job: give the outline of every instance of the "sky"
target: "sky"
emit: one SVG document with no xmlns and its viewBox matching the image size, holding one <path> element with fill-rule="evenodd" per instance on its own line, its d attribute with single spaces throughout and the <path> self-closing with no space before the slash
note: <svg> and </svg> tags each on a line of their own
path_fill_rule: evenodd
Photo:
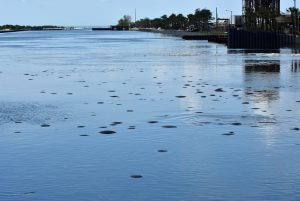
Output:
<svg viewBox="0 0 300 201">
<path fill-rule="evenodd" d="M 193 13 L 196 8 L 203 8 L 212 9 L 214 16 L 215 14 L 216 7 L 218 7 L 219 17 L 227 17 L 231 14 L 225 10 L 232 10 L 234 15 L 238 15 L 242 13 L 242 0 L 0 0 L 1 5 L 0 18 L 0 25 L 5 24 L 38 25 L 51 25 L 74 26 L 103 26 L 116 24 L 118 20 L 124 15 L 131 15 L 134 20 L 135 7 L 137 11 L 137 19 L 147 17 L 153 18 L 161 16 L 165 14 L 178 13 L 186 14 Z M 293 0 L 281 0 L 282 12 L 293 5 Z"/>
</svg>

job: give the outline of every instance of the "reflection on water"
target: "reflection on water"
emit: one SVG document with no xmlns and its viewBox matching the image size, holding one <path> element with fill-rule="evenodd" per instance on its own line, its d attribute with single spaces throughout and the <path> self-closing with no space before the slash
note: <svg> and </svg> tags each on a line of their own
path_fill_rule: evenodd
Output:
<svg viewBox="0 0 300 201">
<path fill-rule="evenodd" d="M 228 54 L 249 54 L 264 53 L 264 54 L 269 53 L 278 54 L 280 53 L 280 49 L 272 49 L 268 50 L 260 49 L 229 49 L 227 50 Z"/>
<path fill-rule="evenodd" d="M 300 134 L 298 130 L 300 120 L 299 75 L 299 56 L 286 49 L 269 52 L 227 50 L 226 46 L 202 41 L 186 41 L 153 33 L 133 32 L 47 31 L 14 33 L 0 36 L 0 178 L 0 201 L 93 201 L 98 200 L 113 201 L 128 200 L 165 201 L 186 200 L 190 201 L 241 200 L 245 201 L 262 200 L 274 201 L 299 200 L 300 184 Z"/>
<path fill-rule="evenodd" d="M 280 62 L 278 59 L 277 61 L 271 60 L 264 61 L 260 60 L 259 61 L 255 60 L 246 60 L 245 63 L 245 73 L 250 73 L 263 72 L 267 72 L 271 73 L 271 72 L 275 73 L 279 73 L 280 71 Z"/>
<path fill-rule="evenodd" d="M 246 87 L 244 91 L 246 98 L 252 100 L 261 104 L 265 102 L 268 103 L 279 99 L 280 75 L 280 60 L 270 60 L 266 61 L 262 60 L 245 60 L 245 64 L 244 71 L 245 69 L 244 78 Z"/>
<path fill-rule="evenodd" d="M 280 60 L 252 60 L 246 59 L 244 62 L 244 78 L 246 86 L 244 90 L 244 100 L 248 102 L 252 102 L 252 109 L 254 114 L 277 119 L 277 118 L 274 114 L 274 106 L 279 99 L 280 101 L 280 73 L 281 69 Z M 266 145 L 273 146 L 276 142 L 276 130 L 279 129 L 279 124 L 277 120 L 275 121 L 266 121 L 258 128 L 264 136 Z"/>
<path fill-rule="evenodd" d="M 252 89 L 246 88 L 244 92 L 245 92 L 245 96 L 249 99 L 262 103 L 262 102 L 266 102 L 269 103 L 275 100 L 278 100 L 279 98 L 279 90 L 275 89 L 266 89 L 262 90 L 256 89 Z"/>
<path fill-rule="evenodd" d="M 298 48 L 294 49 L 291 49 L 291 53 L 294 54 L 300 54 L 300 49 Z"/>
<path fill-rule="evenodd" d="M 292 61 L 291 70 L 293 72 L 299 72 L 300 68 L 300 61 L 298 60 L 294 60 Z"/>
</svg>

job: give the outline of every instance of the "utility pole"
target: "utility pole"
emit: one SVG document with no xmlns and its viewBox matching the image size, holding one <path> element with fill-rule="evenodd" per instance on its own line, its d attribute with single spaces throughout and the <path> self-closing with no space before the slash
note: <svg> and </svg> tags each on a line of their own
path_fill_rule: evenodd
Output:
<svg viewBox="0 0 300 201">
<path fill-rule="evenodd" d="M 136 22 L 136 18 L 137 14 L 136 7 L 135 9 L 135 24 Z"/>
<path fill-rule="evenodd" d="M 230 26 L 233 22 L 233 11 L 229 10 L 226 10 L 226 11 L 231 13 L 230 20 Z"/>
<path fill-rule="evenodd" d="M 216 6 L 216 28 L 218 28 L 218 8 Z"/>
<path fill-rule="evenodd" d="M 295 36 L 296 32 L 296 31 L 298 27 L 296 26 L 298 26 L 297 23 L 298 14 L 296 8 L 297 7 L 296 0 L 292 0 L 294 1 L 294 11 L 292 13 L 293 16 L 294 14 L 293 18 L 295 19 L 293 20 L 294 22 L 293 30 L 294 29 L 293 31 Z"/>
<path fill-rule="evenodd" d="M 293 29 L 294 41 L 296 41 L 296 34 L 298 30 L 298 10 L 295 8 L 297 7 L 296 0 L 292 0 L 294 1 L 294 9 L 291 13 L 293 20 Z"/>
</svg>

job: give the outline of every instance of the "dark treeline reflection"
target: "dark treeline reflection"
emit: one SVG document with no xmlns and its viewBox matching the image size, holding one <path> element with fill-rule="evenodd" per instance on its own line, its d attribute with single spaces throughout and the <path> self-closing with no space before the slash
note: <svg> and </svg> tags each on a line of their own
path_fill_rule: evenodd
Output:
<svg viewBox="0 0 300 201">
<path fill-rule="evenodd" d="M 300 54 L 300 49 L 290 49 L 292 50 L 292 54 Z"/>
<path fill-rule="evenodd" d="M 280 71 L 280 62 L 279 60 L 273 61 L 275 60 L 268 61 L 270 60 L 264 61 L 258 61 L 252 60 L 249 60 L 245 61 L 245 73 L 254 72 L 270 72 L 279 73 Z"/>
<path fill-rule="evenodd" d="M 280 49 L 276 49 L 264 50 L 260 49 L 262 50 L 258 49 L 228 49 L 228 54 L 247 54 L 262 53 L 280 53 Z"/>
<path fill-rule="evenodd" d="M 244 66 L 244 73 L 245 79 L 244 79 L 246 87 L 244 92 L 246 99 L 250 100 L 254 100 L 256 102 L 265 102 L 269 103 L 275 100 L 279 100 L 280 78 L 280 60 L 268 60 L 264 61 L 260 60 L 246 60 Z"/>
<path fill-rule="evenodd" d="M 300 68 L 300 61 L 298 60 L 293 60 L 291 66 L 291 71 L 294 72 L 299 72 Z"/>
<path fill-rule="evenodd" d="M 260 61 L 256 60 L 246 60 L 245 63 L 245 68 L 244 68 L 246 73 L 253 72 L 262 72 L 260 73 L 267 72 L 280 73 L 280 62 L 278 59 L 277 61 L 271 60 Z M 244 49 L 228 49 L 227 52 L 229 54 L 240 54 L 244 55 L 251 54 L 257 55 L 255 54 L 280 54 L 281 50 L 280 49 L 266 50 L 252 49 L 248 50 Z M 300 70 L 300 60 L 293 60 L 291 64 L 291 71 L 294 72 L 299 72 Z M 295 54 L 300 54 L 300 49 L 290 49 L 290 53 Z"/>
</svg>

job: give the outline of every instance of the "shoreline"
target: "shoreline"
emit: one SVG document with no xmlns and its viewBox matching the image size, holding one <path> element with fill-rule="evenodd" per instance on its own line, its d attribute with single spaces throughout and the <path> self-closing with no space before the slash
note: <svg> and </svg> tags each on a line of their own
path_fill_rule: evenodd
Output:
<svg viewBox="0 0 300 201">
<path fill-rule="evenodd" d="M 27 30 L 0 30 L 0 33 L 9 33 L 18 32 L 29 31 Z"/>
<path fill-rule="evenodd" d="M 186 31 L 172 30 L 165 30 L 147 29 L 136 29 L 137 31 L 148 32 L 155 33 L 159 33 L 167 35 L 175 36 L 176 37 L 193 36 L 199 36 L 216 35 L 224 36 L 226 35 L 225 33 L 215 32 L 190 32 Z M 133 30 L 135 30 L 134 28 Z"/>
<path fill-rule="evenodd" d="M 192 32 L 184 31 L 170 30 L 166 30 L 146 29 L 138 29 L 138 31 L 146 32 L 157 33 L 174 37 L 179 37 L 184 40 L 206 40 L 206 41 L 215 43 L 227 45 L 228 43 L 228 34 L 224 33 L 216 32 Z"/>
<path fill-rule="evenodd" d="M 45 29 L 43 30 L 8 30 L 6 31 L 0 30 L 0 34 L 3 33 L 11 33 L 20 32 L 35 31 L 63 31 L 67 29 Z"/>
</svg>

